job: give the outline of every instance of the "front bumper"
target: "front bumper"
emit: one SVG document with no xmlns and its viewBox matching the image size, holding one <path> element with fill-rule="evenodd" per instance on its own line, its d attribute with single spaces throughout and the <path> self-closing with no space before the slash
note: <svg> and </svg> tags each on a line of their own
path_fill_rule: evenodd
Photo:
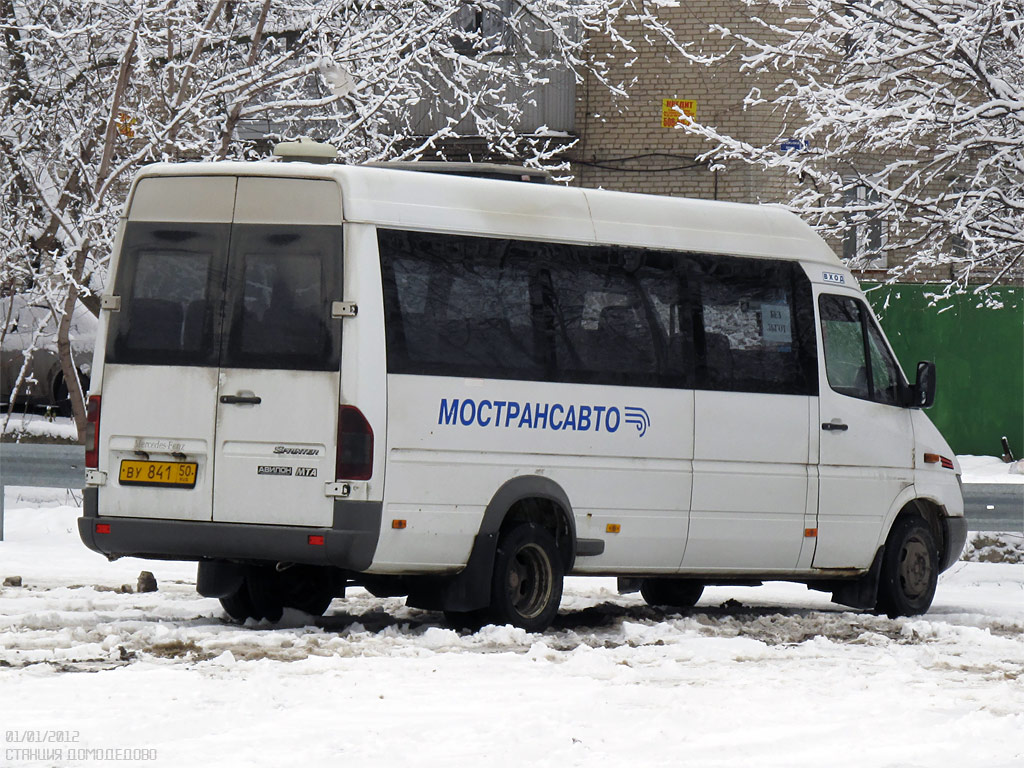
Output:
<svg viewBox="0 0 1024 768">
<path fill-rule="evenodd" d="M 382 503 L 336 499 L 333 524 L 330 528 L 247 524 L 104 516 L 98 515 L 98 488 L 89 488 L 84 491 L 83 515 L 78 521 L 80 538 L 88 548 L 111 558 L 130 556 L 148 559 L 179 560 L 220 560 L 284 562 L 337 567 L 353 571 L 364 571 L 370 567 L 379 540 Z"/>
<path fill-rule="evenodd" d="M 958 561 L 966 543 L 968 532 L 968 523 L 966 517 L 945 517 L 943 521 L 945 532 L 946 547 L 942 563 L 939 572 L 945 571 Z"/>
</svg>

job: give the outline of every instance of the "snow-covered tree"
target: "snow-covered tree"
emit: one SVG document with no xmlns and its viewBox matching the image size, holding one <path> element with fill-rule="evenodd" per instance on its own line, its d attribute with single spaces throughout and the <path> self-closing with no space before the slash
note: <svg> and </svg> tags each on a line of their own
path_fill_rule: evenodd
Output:
<svg viewBox="0 0 1024 768">
<path fill-rule="evenodd" d="M 36 3 L 23 0 L 0 0 L 0 104 L 0 292 L 43 293 L 62 316 L 59 339 L 66 379 L 76 381 L 67 334 L 70 312 L 79 298 L 95 308 L 126 184 L 139 165 L 160 160 L 245 158 L 265 155 L 266 148 L 240 139 L 239 128 L 256 122 L 281 137 L 305 134 L 336 145 L 344 162 L 410 158 L 435 152 L 459 132 L 480 136 L 490 154 L 542 165 L 553 163 L 558 149 L 540 126 L 522 126 L 523 106 L 553 71 L 588 72 L 607 87 L 623 94 L 624 84 L 609 79 L 607 62 L 586 56 L 586 37 L 597 32 L 615 41 L 621 55 L 632 55 L 633 43 L 617 30 L 627 27 L 663 37 L 671 34 L 637 0 L 301 0 L 84 0 Z M 80 431 L 85 424 L 81 392 L 72 386 L 72 402 Z M 423 133 L 423 114 L 433 117 Z"/>
<path fill-rule="evenodd" d="M 758 145 L 699 122 L 681 126 L 708 139 L 713 147 L 706 156 L 724 164 L 741 161 L 787 172 L 798 182 L 790 206 L 825 232 L 846 243 L 852 266 L 868 266 L 881 251 L 898 257 L 887 273 L 891 281 L 916 273 L 947 282 L 947 293 L 970 289 L 982 294 L 995 282 L 1024 278 L 1024 1 L 1004 0 L 738 0 L 747 6 L 756 31 L 743 33 L 714 24 L 711 31 L 731 41 L 742 68 L 758 82 L 744 102 L 780 127 L 774 140 Z M 719 61 L 722 55 L 693 53 L 692 61 Z M 868 230 L 875 236 L 853 239 Z"/>
</svg>

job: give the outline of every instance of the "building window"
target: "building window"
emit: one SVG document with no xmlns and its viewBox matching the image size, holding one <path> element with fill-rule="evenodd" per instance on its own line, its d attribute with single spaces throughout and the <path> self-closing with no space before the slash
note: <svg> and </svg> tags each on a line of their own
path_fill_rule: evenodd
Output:
<svg viewBox="0 0 1024 768">
<path fill-rule="evenodd" d="M 885 269 L 889 266 L 886 251 L 888 236 L 887 221 L 878 213 L 879 196 L 877 192 L 866 185 L 853 183 L 848 186 L 844 192 L 847 225 L 843 245 L 843 257 L 851 266 L 861 269 Z"/>
</svg>

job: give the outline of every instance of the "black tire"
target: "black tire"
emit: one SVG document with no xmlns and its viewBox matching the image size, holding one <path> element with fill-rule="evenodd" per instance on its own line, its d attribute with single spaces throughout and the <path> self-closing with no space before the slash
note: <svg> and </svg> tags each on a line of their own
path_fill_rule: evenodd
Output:
<svg viewBox="0 0 1024 768">
<path fill-rule="evenodd" d="M 937 584 L 939 555 L 932 533 L 924 520 L 915 516 L 905 516 L 897 519 L 888 537 L 884 550 L 880 575 L 876 611 L 892 617 L 924 614 L 931 605 Z"/>
<path fill-rule="evenodd" d="M 671 578 L 665 579 L 648 578 L 643 580 L 641 587 L 641 594 L 646 603 L 653 607 L 667 607 L 683 609 L 692 608 L 698 601 L 703 593 L 704 585 L 698 581 Z"/>
<path fill-rule="evenodd" d="M 281 618 L 285 607 L 293 608 L 314 616 L 321 616 L 330 605 L 336 592 L 336 584 L 327 569 L 310 566 L 294 566 L 281 572 L 270 566 L 251 566 L 247 570 L 241 586 L 233 595 L 220 599 L 223 608 L 233 620 L 243 622 L 249 618 L 278 622 Z"/>
<path fill-rule="evenodd" d="M 281 619 L 284 607 L 284 597 L 280 575 L 273 567 L 254 567 L 250 568 L 244 582 L 247 587 L 250 601 L 253 608 L 253 617 L 257 620 L 266 619 L 274 624 Z"/>
<path fill-rule="evenodd" d="M 292 566 L 279 574 L 283 606 L 296 609 L 313 616 L 322 616 L 331 604 L 336 593 L 336 584 L 328 569 L 318 566 Z"/>
<path fill-rule="evenodd" d="M 550 626 L 558 611 L 562 593 L 564 569 L 552 534 L 535 523 L 522 523 L 509 530 L 500 540 L 496 551 L 491 593 L 491 603 L 485 614 L 487 620 L 499 625 L 509 624 L 533 632 L 543 631 Z"/>
<path fill-rule="evenodd" d="M 243 623 L 250 618 L 255 618 L 255 609 L 249 596 L 248 584 L 243 580 L 242 584 L 236 592 L 229 596 L 220 598 L 220 602 L 224 610 L 233 621 Z"/>
</svg>

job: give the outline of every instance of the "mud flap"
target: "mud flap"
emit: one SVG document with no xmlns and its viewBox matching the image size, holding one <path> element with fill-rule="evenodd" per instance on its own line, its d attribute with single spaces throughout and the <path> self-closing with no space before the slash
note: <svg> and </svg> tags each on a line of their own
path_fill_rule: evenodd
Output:
<svg viewBox="0 0 1024 768">
<path fill-rule="evenodd" d="M 221 561 L 200 561 L 198 565 L 196 589 L 198 593 L 204 597 L 217 598 L 224 598 L 236 594 L 244 582 L 246 570 L 244 565 Z"/>
<path fill-rule="evenodd" d="M 879 547 L 868 571 L 865 575 L 855 580 L 840 582 L 832 589 L 832 601 L 847 606 L 860 609 L 875 609 L 877 601 L 880 573 L 884 551 L 884 547 Z"/>
<path fill-rule="evenodd" d="M 484 608 L 489 606 L 497 540 L 496 534 L 478 534 L 466 567 L 455 576 L 443 579 L 422 578 L 416 579 L 416 586 L 410 590 L 406 605 L 422 609 L 467 612 Z"/>
</svg>

